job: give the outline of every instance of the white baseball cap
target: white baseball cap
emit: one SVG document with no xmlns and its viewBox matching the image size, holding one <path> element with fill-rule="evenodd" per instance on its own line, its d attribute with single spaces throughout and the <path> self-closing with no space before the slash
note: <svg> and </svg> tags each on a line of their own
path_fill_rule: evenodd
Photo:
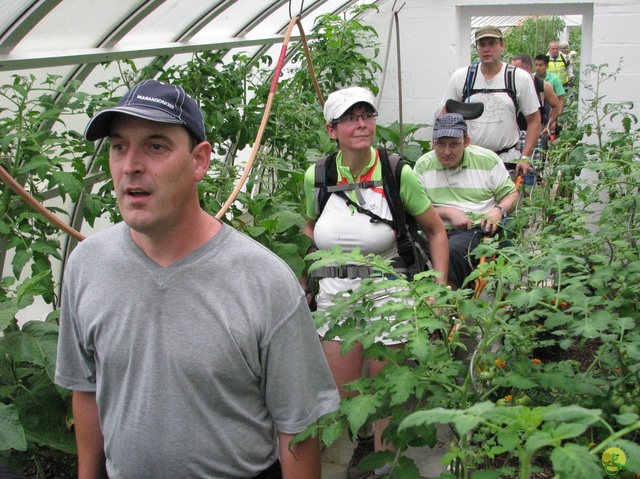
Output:
<svg viewBox="0 0 640 479">
<path fill-rule="evenodd" d="M 324 115 L 327 125 L 338 119 L 350 108 L 354 105 L 361 102 L 369 104 L 373 109 L 373 111 L 377 113 L 374 102 L 376 102 L 371 91 L 362 87 L 348 87 L 334 92 L 329 95 L 324 106 Z"/>
</svg>

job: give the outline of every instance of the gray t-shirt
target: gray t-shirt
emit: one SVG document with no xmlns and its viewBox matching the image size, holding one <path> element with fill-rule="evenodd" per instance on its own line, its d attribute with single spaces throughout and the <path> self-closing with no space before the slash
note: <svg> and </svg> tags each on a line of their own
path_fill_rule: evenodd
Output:
<svg viewBox="0 0 640 479">
<path fill-rule="evenodd" d="M 66 268 L 55 383 L 71 390 L 96 391 L 110 478 L 249 478 L 261 472 L 278 457 L 277 432 L 298 433 L 321 416 L 338 409 L 339 398 L 297 278 L 282 260 L 259 244 L 225 225 L 217 235 L 192 253 L 168 267 L 158 266 L 135 245 L 125 224 L 119 224 L 84 240 L 73 253 Z"/>
</svg>

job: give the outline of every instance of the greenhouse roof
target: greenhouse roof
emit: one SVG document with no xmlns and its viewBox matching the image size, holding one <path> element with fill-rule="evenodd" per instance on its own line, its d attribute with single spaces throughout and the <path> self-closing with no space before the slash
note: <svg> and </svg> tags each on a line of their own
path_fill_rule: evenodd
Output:
<svg viewBox="0 0 640 479">
<path fill-rule="evenodd" d="M 57 74 L 68 80 L 74 78 L 84 80 L 98 64 L 123 59 L 152 59 L 160 55 L 174 58 L 182 54 L 211 50 L 242 50 L 254 55 L 273 43 L 281 43 L 292 17 L 299 17 L 306 33 L 311 32 L 319 15 L 330 13 L 339 13 L 362 2 L 357 0 L 110 0 L 99 2 L 83 0 L 0 0 L 0 7 L 3 14 L 0 18 L 0 80 L 6 81 L 11 74 L 38 69 L 47 69 L 46 73 Z"/>
</svg>

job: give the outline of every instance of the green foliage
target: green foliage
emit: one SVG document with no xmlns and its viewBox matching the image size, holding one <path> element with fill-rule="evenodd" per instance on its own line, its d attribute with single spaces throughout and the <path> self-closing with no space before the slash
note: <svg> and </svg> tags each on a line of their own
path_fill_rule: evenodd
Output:
<svg viewBox="0 0 640 479">
<path fill-rule="evenodd" d="M 190 61 L 163 71 L 159 76 L 158 80 L 181 85 L 200 105 L 205 115 L 205 123 L 209 128 L 208 138 L 216 154 L 220 156 L 230 155 L 233 164 L 233 154 L 247 147 L 253 139 L 260 123 L 264 106 L 265 97 L 268 90 L 266 67 L 272 62 L 269 56 L 254 60 L 242 53 L 234 55 L 231 61 L 225 61 L 223 52 L 217 51 L 197 52 Z"/>
<path fill-rule="evenodd" d="M 337 14 L 325 14 L 317 17 L 314 29 L 319 35 L 317 39 L 310 42 L 311 55 L 315 70 L 319 74 L 318 81 L 322 90 L 325 94 L 347 86 L 357 85 L 371 88 L 373 92 L 377 94 L 375 74 L 381 71 L 380 65 L 373 61 L 379 54 L 379 45 L 377 41 L 377 33 L 373 28 L 358 20 L 357 16 L 370 9 L 378 10 L 375 4 L 365 4 L 353 8 L 341 15 Z M 294 62 L 303 61 L 303 53 L 299 52 L 294 58 Z"/>
<path fill-rule="evenodd" d="M 43 193 L 48 190 L 56 190 L 61 200 L 77 201 L 83 189 L 82 181 L 86 172 L 82 158 L 88 151 L 80 134 L 73 131 L 64 130 L 66 118 L 71 115 L 84 112 L 85 96 L 70 93 L 55 86 L 57 78 L 50 75 L 41 86 L 35 85 L 35 76 L 15 76 L 11 84 L 0 86 L 0 95 L 8 106 L 2 109 L 0 120 L 0 165 L 28 191 L 40 201 L 44 199 Z M 38 215 L 8 188 L 3 188 L 0 197 L 0 265 L 4 265 L 7 250 L 14 250 L 12 261 L 12 272 L 17 279 L 21 276 L 25 267 L 29 266 L 33 275 L 51 270 L 51 258 L 59 258 L 60 246 L 55 228 Z M 49 278 L 49 286 L 43 293 L 43 300 L 53 302 L 53 281 Z M 0 300 L 7 295 L 6 290 L 0 288 Z M 66 98 L 56 100 L 62 94 Z M 64 211 L 56 208 L 57 214 Z"/>
<path fill-rule="evenodd" d="M 399 123 L 396 121 L 389 125 L 377 125 L 376 134 L 376 139 L 379 146 L 386 148 L 390 151 L 401 153 L 402 157 L 412 165 L 424 154 L 431 150 L 430 144 L 430 140 L 421 140 L 415 137 L 416 132 L 428 126 L 427 124 L 403 124 L 401 132 Z"/>
<path fill-rule="evenodd" d="M 94 187 L 85 177 L 96 174 L 101 180 L 108 177 L 108 154 L 103 142 L 86 142 L 80 133 L 66 128 L 66 119 L 73 115 L 90 116 L 103 107 L 114 105 L 134 83 L 154 76 L 183 86 L 202 106 L 214 153 L 210 174 L 199 186 L 202 207 L 213 214 L 217 212 L 237 182 L 248 148 L 252 146 L 267 103 L 273 61 L 270 57 L 251 58 L 241 52 L 229 59 L 223 52 L 206 52 L 195 54 L 189 63 L 162 70 L 163 58 L 140 71 L 132 60 L 118 63 L 119 74 L 96 85 L 100 93 L 91 95 L 77 91 L 78 83 L 58 87 L 60 78 L 51 76 L 41 85 L 35 85 L 35 76 L 15 76 L 13 83 L 0 87 L 0 94 L 9 106 L 0 111 L 0 164 L 38 200 L 57 196 L 61 201 L 83 202 L 83 219 L 92 226 L 98 217 L 121 221 L 109 179 Z M 53 385 L 57 337 L 57 318 L 51 260 L 61 260 L 59 232 L 33 211 L 7 187 L 0 194 L 0 265 L 5 261 L 7 251 L 12 251 L 12 274 L 0 280 L 0 453 L 4 460 L 19 461 L 45 449 L 75 453 L 75 443 L 69 427 L 69 393 Z M 294 66 L 279 82 L 257 161 L 244 189 L 224 219 L 280 255 L 299 276 L 305 268 L 304 257 L 312 241 L 303 232 L 305 224 L 303 178 L 312 146 L 321 155 L 333 148 L 325 129 L 320 103 L 309 89 L 310 79 L 302 53 L 294 53 Z M 377 50 L 374 30 L 357 20 L 355 15 L 371 6 L 361 6 L 342 15 L 323 15 L 318 36 L 311 41 L 311 54 L 324 95 L 343 85 L 358 84 L 375 88 L 374 75 L 381 68 L 361 50 Z M 20 327 L 16 316 L 37 298 L 53 304 L 54 311 L 46 321 L 29 322 Z M 54 212 L 64 217 L 64 209 L 52 208 Z"/>
<path fill-rule="evenodd" d="M 69 400 L 69 392 L 55 386 L 53 382 L 55 368 L 58 328 L 56 320 L 57 312 L 52 313 L 46 321 L 31 321 L 19 327 L 15 315 L 22 309 L 32 304 L 35 297 L 40 296 L 48 289 L 49 271 L 44 271 L 17 286 L 15 293 L 0 303 L 0 397 L 0 454 L 13 450 L 13 461 L 30 456 L 35 448 L 48 448 L 74 454 L 76 450 L 74 437 L 66 422 Z"/>
<path fill-rule="evenodd" d="M 565 23 L 561 17 L 553 16 L 543 16 L 541 17 L 529 17 L 524 19 L 521 24 L 508 30 L 504 35 L 505 49 L 504 57 L 505 61 L 510 61 L 513 56 L 523 53 L 528 54 L 532 59 L 539 54 L 547 54 L 549 43 L 559 38 L 559 33 L 563 31 L 565 27 Z"/>
<path fill-rule="evenodd" d="M 485 465 L 498 456 L 515 458 L 519 477 L 528 477 L 534 456 L 547 454 L 559 477 L 601 477 L 605 471 L 596 462 L 609 443 L 620 444 L 633 458 L 639 458 L 637 400 L 640 395 L 640 339 L 637 325 L 640 276 L 638 204 L 640 180 L 637 119 L 630 103 L 607 103 L 600 91 L 601 82 L 616 80 L 605 66 L 587 68 L 589 99 L 582 104 L 584 122 L 577 123 L 577 99 L 568 102 L 565 130 L 553 147 L 542 173 L 544 180 L 520 206 L 509 228 L 515 233 L 510 246 L 485 243 L 475 253 L 496 258 L 473 273 L 487 280 L 486 297 L 472 298 L 469 290 L 452 291 L 433 283 L 431 271 L 413 280 L 370 278 L 316 320 L 330 323 L 329 335 L 342 336 L 345 350 L 360 342 L 369 356 L 389 363 L 376 378 L 362 378 L 349 386 L 361 394 L 342 403 L 341 410 L 307 431 L 330 445 L 347 427 L 353 432 L 379 418 L 391 418 L 385 438 L 396 446 L 397 452 L 373 455 L 366 465 L 371 468 L 392 461 L 394 478 L 417 478 L 416 466 L 404 455 L 408 448 L 436 444 L 436 422 L 453 424 L 459 439 L 445 458 L 453 467 L 441 477 L 493 477 L 514 473 L 513 465 L 494 472 Z M 74 452 L 73 436 L 68 427 L 68 393 L 52 385 L 58 322 L 55 310 L 46 321 L 19 325 L 15 316 L 37 298 L 54 303 L 51 259 L 60 259 L 58 233 L 6 188 L 0 197 L 0 251 L 13 250 L 11 274 L 0 280 L 0 452 L 14 456 L 43 448 Z M 109 181 L 88 192 L 82 182 L 87 174 L 108 170 L 105 153 L 65 126 L 66 116 L 89 113 L 116 101 L 126 86 L 151 74 L 154 68 L 138 71 L 132 62 L 122 62 L 120 75 L 101 84 L 99 96 L 58 88 L 55 76 L 36 87 L 33 77 L 15 77 L 14 83 L 0 87 L 0 94 L 12 105 L 0 116 L 0 163 L 41 201 L 46 193 L 70 201 L 83 200 L 85 220 L 91 224 L 101 215 L 119 221 Z M 309 159 L 326 154 L 334 147 L 326 134 L 320 106 L 311 88 L 303 54 L 296 52 L 294 67 L 281 78 L 254 170 L 225 220 L 278 253 L 299 275 L 305 270 L 304 256 L 311 241 L 302 233 L 305 224 L 303 178 Z M 239 177 L 244 152 L 252 145 L 267 99 L 271 59 L 235 55 L 230 62 L 218 53 L 195 54 L 190 64 L 160 71 L 160 78 L 177 82 L 202 102 L 216 155 L 208 178 L 200 186 L 202 205 L 213 214 L 218 211 Z M 357 11 L 321 17 L 318 38 L 311 41 L 311 54 L 323 95 L 352 83 L 375 89 L 375 32 L 355 18 Z M 413 161 L 430 147 L 413 136 L 424 125 L 404 125 L 402 136 L 396 123 L 378 128 L 378 143 L 394 150 L 402 146 L 405 157 Z M 389 263 L 378 258 L 336 251 L 314 253 L 315 267 L 338 262 L 366 263 L 389 275 L 394 272 Z M 584 367 L 570 359 L 540 359 L 545 351 L 566 351 L 595 341 L 599 344 L 592 362 Z M 405 349 L 391 352 L 375 341 L 380 334 L 405 340 Z M 521 34 L 535 49 L 549 40 Z M 375 315 L 387 320 L 367 323 Z"/>
<path fill-rule="evenodd" d="M 571 28 L 569 31 L 569 41 L 570 49 L 577 52 L 581 52 L 582 34 L 582 28 Z"/>
<path fill-rule="evenodd" d="M 384 435 L 398 452 L 373 454 L 366 464 L 373 469 L 386 462 L 393 464 L 392 478 L 417 477 L 407 465 L 407 447 L 435 443 L 435 424 L 452 424 L 457 440 L 442 460 L 451 467 L 440 478 L 532 477 L 536 457 L 544 456 L 550 461 L 557 477 L 605 477 L 602 455 L 612 445 L 623 448 L 628 455 L 628 472 L 640 473 L 640 422 L 638 417 L 640 389 L 640 301 L 640 219 L 640 150 L 636 149 L 640 133 L 631 103 L 607 103 L 600 93 L 602 83 L 616 80 L 604 65 L 587 70 L 594 83 L 583 85 L 594 96 L 583 103 L 582 116 L 586 123 L 576 130 L 566 130 L 553 145 L 541 173 L 541 182 L 521 202 L 507 227 L 511 233 L 508 245 L 493 241 L 481 244 L 472 254 L 496 259 L 480 264 L 468 282 L 470 288 L 478 277 L 486 280 L 485 293 L 476 299 L 470 289 L 451 291 L 432 282 L 430 272 L 413 280 L 387 279 L 393 272 L 390 263 L 377 257 L 335 250 L 312 253 L 313 267 L 338 263 L 368 264 L 381 274 L 363 281 L 357 290 L 349 291 L 329 309 L 315 313 L 316 323 L 330 326 L 326 338 L 341 337 L 343 353 L 359 342 L 369 358 L 389 361 L 380 374 L 352 382 L 346 387 L 361 394 L 343 401 L 340 410 L 306 433 L 319 435 L 330 445 L 341 427 L 353 432 L 384 417 L 390 421 Z M 390 351 L 375 340 L 377 336 L 404 340 L 404 349 Z M 592 348 L 593 356 L 574 358 L 585 347 Z"/>
<path fill-rule="evenodd" d="M 292 55 L 292 65 L 279 81 L 274 96 L 272 110 L 264 131 L 262 143 L 244 189 L 223 219 L 274 251 L 300 276 L 305 268 L 304 257 L 312 241 L 302 233 L 306 219 L 303 185 L 304 173 L 311 159 L 327 154 L 333 148 L 326 132 L 320 103 L 311 89 L 311 80 L 305 55 L 299 50 Z M 243 54 L 234 55 L 232 62 L 227 61 L 222 53 L 198 53 L 188 64 L 167 69 L 159 78 L 179 84 L 202 103 L 210 133 L 209 137 L 219 158 L 213 162 L 211 174 L 200 186 L 202 203 L 206 210 L 216 213 L 232 190 L 240 174 L 241 162 L 245 159 L 246 147 L 253 147 L 253 142 L 267 104 L 270 84 L 272 60 L 268 57 L 252 59 Z M 375 89 L 375 74 L 381 67 L 362 50 L 377 54 L 376 32 L 356 18 L 359 13 L 374 6 L 364 5 L 348 11 L 341 15 L 327 14 L 318 18 L 318 35 L 309 41 L 310 56 L 323 97 L 338 88 L 355 84 Z"/>
</svg>

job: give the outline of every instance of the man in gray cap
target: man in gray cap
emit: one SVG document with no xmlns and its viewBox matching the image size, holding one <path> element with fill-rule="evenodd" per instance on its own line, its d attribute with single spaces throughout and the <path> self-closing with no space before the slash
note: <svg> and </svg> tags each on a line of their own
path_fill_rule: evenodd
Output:
<svg viewBox="0 0 640 479">
<path fill-rule="evenodd" d="M 74 392 L 72 401 L 80 478 L 262 478 L 320 478 L 320 453 L 317 437 L 291 445 L 293 436 L 339 406 L 339 398 L 299 282 L 285 263 L 267 249 L 205 212 L 199 204 L 198 185 L 208 172 L 211 152 L 199 106 L 180 87 L 149 80 L 133 87 L 116 106 L 97 112 L 84 133 L 88 140 L 109 139 L 109 165 L 116 197 L 124 221 L 89 237 L 73 251 L 65 271 L 55 383 Z"/>
<path fill-rule="evenodd" d="M 513 211 L 519 196 L 511 179 L 503 163 L 495 153 L 484 148 L 470 144 L 472 140 L 467 131 L 467 124 L 461 115 L 456 113 L 439 114 L 436 119 L 433 131 L 433 150 L 417 160 L 414 169 L 432 204 L 445 225 L 449 242 L 450 259 L 449 263 L 448 284 L 456 289 L 462 286 L 465 280 L 478 263 L 469 254 L 479 243 L 483 235 L 492 235 L 496 234 L 503 219 Z"/>
<path fill-rule="evenodd" d="M 452 75 L 441 102 L 442 113 L 446 112 L 445 104 L 448 99 L 460 101 L 480 102 L 484 104 L 484 113 L 479 118 L 469 121 L 469 131 L 473 144 L 489 149 L 499 155 L 508 168 L 517 174 L 526 175 L 530 169 L 530 159 L 541 131 L 540 105 L 532 78 L 525 72 L 503 62 L 500 57 L 505 48 L 501 30 L 494 26 L 485 26 L 478 29 L 475 34 L 476 46 L 480 63 L 458 69 Z M 527 120 L 526 137 L 522 151 L 518 149 L 520 142 L 520 131 L 517 121 L 517 115 L 520 111 Z"/>
</svg>

